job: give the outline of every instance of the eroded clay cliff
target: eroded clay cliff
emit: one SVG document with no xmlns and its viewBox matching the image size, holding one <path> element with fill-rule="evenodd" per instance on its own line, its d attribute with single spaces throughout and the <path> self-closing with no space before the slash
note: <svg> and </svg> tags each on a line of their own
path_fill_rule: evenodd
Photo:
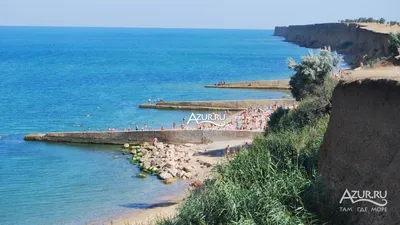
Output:
<svg viewBox="0 0 400 225">
<path fill-rule="evenodd" d="M 369 59 L 373 59 L 390 55 L 389 54 L 388 47 L 388 34 L 376 32 L 363 28 L 355 24 L 335 23 L 327 23 L 323 24 L 301 25 L 283 27 L 276 27 L 273 35 L 285 37 L 286 41 L 295 43 L 301 46 L 312 48 L 321 48 L 328 46 L 340 53 L 345 54 L 350 54 L 358 57 L 361 61 L 365 61 Z"/>
<path fill-rule="evenodd" d="M 388 225 L 400 224 L 400 85 L 396 78 L 390 80 L 386 79 L 375 78 L 373 79 L 361 79 L 340 83 L 334 91 L 331 117 L 329 123 L 319 155 L 319 169 L 325 181 L 326 189 L 330 189 L 331 202 L 327 200 L 326 204 L 331 204 L 331 212 L 323 212 L 332 214 L 332 224 L 358 224 L 363 225 L 384 224 Z M 339 203 L 346 190 L 350 191 L 360 191 L 360 195 L 365 191 L 371 191 L 371 196 L 355 196 L 354 201 L 361 199 L 371 199 L 379 204 L 383 204 L 386 199 L 387 203 L 383 208 L 371 202 L 362 200 L 354 203 L 347 197 L 340 205 Z M 386 198 L 373 198 L 374 191 L 387 192 Z M 352 211 L 343 211 L 338 207 L 352 208 Z M 368 209 L 364 213 L 362 209 Z"/>
</svg>

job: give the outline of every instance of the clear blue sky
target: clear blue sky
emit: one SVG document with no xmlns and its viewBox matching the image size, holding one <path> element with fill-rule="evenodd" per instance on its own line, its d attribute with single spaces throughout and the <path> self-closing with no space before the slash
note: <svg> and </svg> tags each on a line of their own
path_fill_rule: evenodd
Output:
<svg viewBox="0 0 400 225">
<path fill-rule="evenodd" d="M 114 27 L 154 27 L 203 28 L 238 28 L 257 29 L 272 28 L 276 25 L 303 24 L 326 22 L 334 22 L 341 19 L 364 17 L 383 17 L 388 20 L 400 20 L 400 0 L 335 0 L 331 1 L 321 0 L 199 0 L 0 0 L 0 25 L 49 26 L 91 26 Z"/>
</svg>

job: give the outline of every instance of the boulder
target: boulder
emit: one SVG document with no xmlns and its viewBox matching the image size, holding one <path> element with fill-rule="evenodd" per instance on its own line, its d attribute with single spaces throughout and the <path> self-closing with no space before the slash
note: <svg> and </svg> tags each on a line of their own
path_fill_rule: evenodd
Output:
<svg viewBox="0 0 400 225">
<path fill-rule="evenodd" d="M 159 174 L 158 175 L 159 178 L 163 180 L 170 179 L 168 178 L 173 178 L 173 177 L 170 173 L 163 171 L 165 172 L 162 172 Z"/>
<path fill-rule="evenodd" d="M 158 149 L 163 150 L 164 148 L 164 144 L 161 142 L 157 142 L 156 144 L 155 142 L 155 147 Z"/>
<path fill-rule="evenodd" d="M 194 177 L 193 176 L 191 173 L 185 173 L 183 177 L 188 178 L 186 179 L 190 179 Z"/>
<path fill-rule="evenodd" d="M 178 172 L 175 168 L 171 168 L 167 169 L 168 174 L 169 173 L 174 177 L 178 176 L 177 175 L 177 171 Z"/>
<path fill-rule="evenodd" d="M 194 167 L 192 166 L 185 166 L 184 168 L 183 166 L 183 170 L 186 172 L 190 172 L 189 173 L 194 171 Z"/>
<path fill-rule="evenodd" d="M 144 162 L 143 165 L 143 169 L 149 169 L 151 167 L 151 163 L 147 161 L 148 162 Z"/>
<path fill-rule="evenodd" d="M 177 174 L 176 172 L 176 177 L 181 178 L 185 175 L 185 172 L 180 170 L 178 170 Z"/>
<path fill-rule="evenodd" d="M 166 184 L 171 184 L 175 182 L 177 180 L 174 178 L 168 178 L 164 180 L 163 183 Z"/>
<path fill-rule="evenodd" d="M 129 148 L 130 147 L 129 143 L 125 143 L 123 146 L 123 148 Z"/>
<path fill-rule="evenodd" d="M 194 145 L 195 144 L 187 143 L 183 145 L 186 147 L 193 147 Z"/>
<path fill-rule="evenodd" d="M 142 179 L 147 177 L 148 176 L 144 173 L 142 172 L 138 174 L 136 174 L 138 175 L 135 177 L 140 178 Z"/>
<path fill-rule="evenodd" d="M 151 151 L 157 151 L 158 150 L 156 146 L 150 146 L 152 145 L 148 146 L 145 148 Z"/>
<path fill-rule="evenodd" d="M 174 162 L 170 161 L 163 166 L 166 168 L 175 168 L 175 164 L 176 165 Z"/>
<path fill-rule="evenodd" d="M 144 147 L 150 146 L 151 145 L 147 142 L 145 142 L 141 145 Z"/>
<path fill-rule="evenodd" d="M 139 149 L 141 147 L 137 145 L 133 145 L 131 146 L 130 147 L 131 150 L 135 149 Z"/>
</svg>

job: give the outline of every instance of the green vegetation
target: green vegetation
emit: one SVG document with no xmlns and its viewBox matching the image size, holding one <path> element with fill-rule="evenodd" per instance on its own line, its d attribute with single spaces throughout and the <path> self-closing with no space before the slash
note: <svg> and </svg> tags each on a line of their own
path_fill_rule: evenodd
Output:
<svg viewBox="0 0 400 225">
<path fill-rule="evenodd" d="M 392 26 L 397 25 L 395 24 L 400 25 L 400 22 L 394 21 L 390 21 L 386 24 L 388 24 Z"/>
<path fill-rule="evenodd" d="M 297 64 L 293 59 L 289 57 L 288 62 L 289 69 L 293 70 L 296 72 L 291 78 L 289 83 L 291 87 L 290 89 L 292 94 L 294 98 L 299 101 L 303 99 L 308 96 L 312 96 L 317 95 L 322 92 L 327 83 L 331 83 L 330 76 L 332 73 L 339 65 L 344 59 L 335 52 L 332 53 L 329 48 L 324 49 L 319 49 L 315 55 L 313 51 L 309 51 L 309 55 L 303 56 L 300 64 Z"/>
<path fill-rule="evenodd" d="M 368 68 L 370 68 L 383 63 L 387 62 L 388 58 L 389 57 L 378 57 L 380 58 L 371 59 L 366 62 L 363 67 Z"/>
<path fill-rule="evenodd" d="M 377 23 L 384 24 L 386 20 L 384 18 L 376 19 L 375 19 L 372 17 L 366 18 L 368 17 L 361 17 L 357 19 L 348 19 L 342 20 L 339 22 L 346 23 Z"/>
<path fill-rule="evenodd" d="M 400 47 L 400 32 L 398 33 L 390 33 L 389 36 L 389 49 L 390 53 L 394 55 L 398 55 L 399 54 L 398 50 Z"/>
<path fill-rule="evenodd" d="M 332 91 L 337 82 L 327 77 L 333 68 L 341 61 L 340 57 L 331 54 L 329 50 L 318 50 L 318 56 L 312 53 L 302 58 L 302 62 L 298 65 L 289 60 L 289 66 L 296 70 L 295 79 L 303 83 L 296 87 L 296 93 L 302 93 L 301 97 L 302 101 L 297 109 L 290 111 L 279 107 L 270 117 L 268 132 L 265 136 L 260 136 L 254 139 L 251 147 L 244 149 L 237 154 L 234 159 L 223 165 L 215 166 L 215 179 L 207 181 L 200 187 L 191 193 L 188 199 L 181 205 L 175 218 L 164 219 L 158 222 L 159 225 L 179 225 L 183 224 L 198 225 L 209 224 L 213 225 L 226 224 L 246 225 L 263 224 L 323 224 L 331 219 L 328 214 L 324 214 L 325 188 L 316 168 L 318 151 L 328 124 L 331 104 Z"/>
<path fill-rule="evenodd" d="M 349 19 L 341 20 L 338 22 L 345 23 L 374 23 L 385 24 L 385 22 L 389 25 L 393 26 L 396 25 L 400 25 L 400 22 L 394 21 L 387 21 L 383 18 L 378 19 L 374 19 L 373 17 L 366 18 L 368 17 L 361 17 L 357 19 Z"/>
</svg>

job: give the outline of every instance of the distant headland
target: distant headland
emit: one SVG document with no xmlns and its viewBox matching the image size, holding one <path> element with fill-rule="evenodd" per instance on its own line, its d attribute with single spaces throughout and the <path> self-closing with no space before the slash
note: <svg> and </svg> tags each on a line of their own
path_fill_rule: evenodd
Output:
<svg viewBox="0 0 400 225">
<path fill-rule="evenodd" d="M 345 58 L 348 64 L 357 67 L 360 63 L 365 63 L 369 60 L 377 59 L 382 57 L 386 57 L 390 55 L 389 47 L 388 44 L 389 32 L 396 32 L 400 31 L 400 26 L 391 26 L 386 24 L 370 23 L 323 23 L 319 24 L 300 25 L 280 26 L 275 27 L 274 35 L 284 37 L 286 41 L 294 43 L 307 48 L 322 48 L 329 45 L 333 51 L 334 50 L 341 54 L 348 55 Z"/>
</svg>

